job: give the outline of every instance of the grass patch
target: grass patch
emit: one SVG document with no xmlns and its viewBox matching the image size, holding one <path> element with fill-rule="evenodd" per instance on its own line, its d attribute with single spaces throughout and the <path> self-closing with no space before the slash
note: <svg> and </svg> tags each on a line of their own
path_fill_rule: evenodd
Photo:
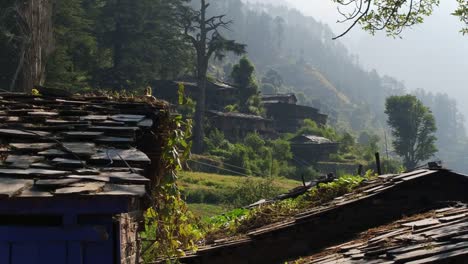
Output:
<svg viewBox="0 0 468 264">
<path fill-rule="evenodd" d="M 185 197 L 187 202 L 198 204 L 202 203 L 213 204 L 225 204 L 229 206 L 229 201 L 233 199 L 234 192 L 247 181 L 255 185 L 260 185 L 265 179 L 257 177 L 247 177 L 223 175 L 197 172 L 188 172 L 184 171 L 179 173 L 179 184 Z M 281 178 L 272 178 L 271 184 L 278 194 L 286 192 L 302 184 L 301 182 L 289 179 Z"/>
<path fill-rule="evenodd" d="M 221 215 L 228 210 L 222 205 L 209 204 L 191 203 L 193 204 L 187 204 L 188 207 L 190 211 L 192 211 L 194 215 L 203 219 L 209 218 L 217 215 Z"/>
<path fill-rule="evenodd" d="M 254 229 L 273 223 L 285 220 L 306 209 L 326 204 L 335 198 L 353 192 L 365 182 L 376 177 L 370 170 L 364 177 L 347 175 L 328 183 L 322 183 L 315 187 L 305 194 L 294 199 L 289 199 L 262 206 L 249 210 L 242 209 L 241 211 L 237 209 L 219 216 L 212 217 L 208 223 L 212 225 L 208 227 L 208 231 L 205 238 L 208 243 L 217 239 L 229 236 L 235 236 L 244 234 Z"/>
</svg>

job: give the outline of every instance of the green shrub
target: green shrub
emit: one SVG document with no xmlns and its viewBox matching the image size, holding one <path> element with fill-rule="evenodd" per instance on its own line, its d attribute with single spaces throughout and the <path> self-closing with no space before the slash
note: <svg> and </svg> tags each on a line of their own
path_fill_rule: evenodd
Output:
<svg viewBox="0 0 468 264">
<path fill-rule="evenodd" d="M 279 188 L 275 186 L 272 178 L 259 179 L 255 179 L 248 177 L 233 190 L 229 195 L 229 205 L 236 207 L 241 207 L 246 206 L 253 203 L 265 198 L 265 199 L 272 198 L 275 196 L 280 194 L 281 192 Z"/>
</svg>

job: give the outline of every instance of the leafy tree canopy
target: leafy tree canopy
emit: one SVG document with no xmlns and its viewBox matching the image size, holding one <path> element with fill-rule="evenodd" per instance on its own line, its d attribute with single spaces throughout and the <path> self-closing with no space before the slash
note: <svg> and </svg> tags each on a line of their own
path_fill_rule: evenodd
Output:
<svg viewBox="0 0 468 264">
<path fill-rule="evenodd" d="M 338 38 L 349 32 L 355 25 L 360 24 L 364 30 L 370 31 L 373 35 L 377 31 L 384 30 L 390 36 L 396 36 L 400 34 L 404 28 L 410 27 L 424 22 L 424 18 L 432 14 L 434 8 L 438 7 L 440 0 L 403 0 L 399 1 L 391 0 L 332 0 L 339 5 L 339 11 L 343 18 L 342 22 L 350 22 L 349 28 L 336 38 Z M 468 2 L 465 0 L 456 0 L 458 3 L 458 7 L 452 14 L 460 18 L 463 25 L 461 31 L 464 35 L 468 33 Z"/>
<path fill-rule="evenodd" d="M 437 151 L 435 144 L 436 138 L 434 134 L 436 131 L 435 119 L 432 113 L 422 102 L 412 95 L 405 95 L 403 96 L 392 96 L 387 99 L 385 112 L 388 116 L 388 123 L 392 129 L 392 133 L 394 137 L 393 146 L 397 154 L 403 157 L 404 165 L 409 169 L 413 168 L 421 161 L 427 160 L 434 155 Z"/>
<path fill-rule="evenodd" d="M 247 112 L 251 113 L 260 114 L 261 112 L 261 102 L 258 89 L 258 85 L 255 78 L 254 71 L 255 73 L 255 68 L 252 63 L 248 58 L 244 56 L 240 59 L 239 64 L 234 65 L 231 75 L 234 82 L 239 88 L 239 104 L 241 112 Z"/>
</svg>

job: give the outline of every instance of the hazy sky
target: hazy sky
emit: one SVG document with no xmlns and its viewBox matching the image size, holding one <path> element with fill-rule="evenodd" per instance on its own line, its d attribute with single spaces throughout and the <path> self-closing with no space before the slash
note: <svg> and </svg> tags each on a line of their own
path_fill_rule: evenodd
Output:
<svg viewBox="0 0 468 264">
<path fill-rule="evenodd" d="M 466 100 L 468 96 L 468 36 L 462 36 L 459 32 L 462 26 L 458 19 L 449 14 L 455 10 L 456 0 L 443 0 L 441 5 L 431 17 L 423 24 L 403 32 L 403 39 L 396 39 L 388 38 L 381 34 L 377 36 L 372 36 L 356 28 L 341 40 L 349 49 L 351 53 L 359 55 L 360 61 L 367 68 L 375 68 L 382 74 L 387 74 L 403 81 L 409 89 L 422 88 L 432 91 L 442 91 L 457 99 L 459 107 L 468 119 L 468 104 Z M 330 0 L 285 0 L 305 13 L 328 24 L 337 34 L 344 29 L 344 25 L 335 23 L 341 17 Z"/>
</svg>

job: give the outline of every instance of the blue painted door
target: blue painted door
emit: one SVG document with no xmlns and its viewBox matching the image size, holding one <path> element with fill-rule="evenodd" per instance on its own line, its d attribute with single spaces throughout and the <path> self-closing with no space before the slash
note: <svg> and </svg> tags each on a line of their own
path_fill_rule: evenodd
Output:
<svg viewBox="0 0 468 264">
<path fill-rule="evenodd" d="M 0 227 L 0 264 L 111 264 L 115 263 L 114 243 L 112 226 L 99 226 L 54 227 L 30 227 L 4 226 Z"/>
</svg>

